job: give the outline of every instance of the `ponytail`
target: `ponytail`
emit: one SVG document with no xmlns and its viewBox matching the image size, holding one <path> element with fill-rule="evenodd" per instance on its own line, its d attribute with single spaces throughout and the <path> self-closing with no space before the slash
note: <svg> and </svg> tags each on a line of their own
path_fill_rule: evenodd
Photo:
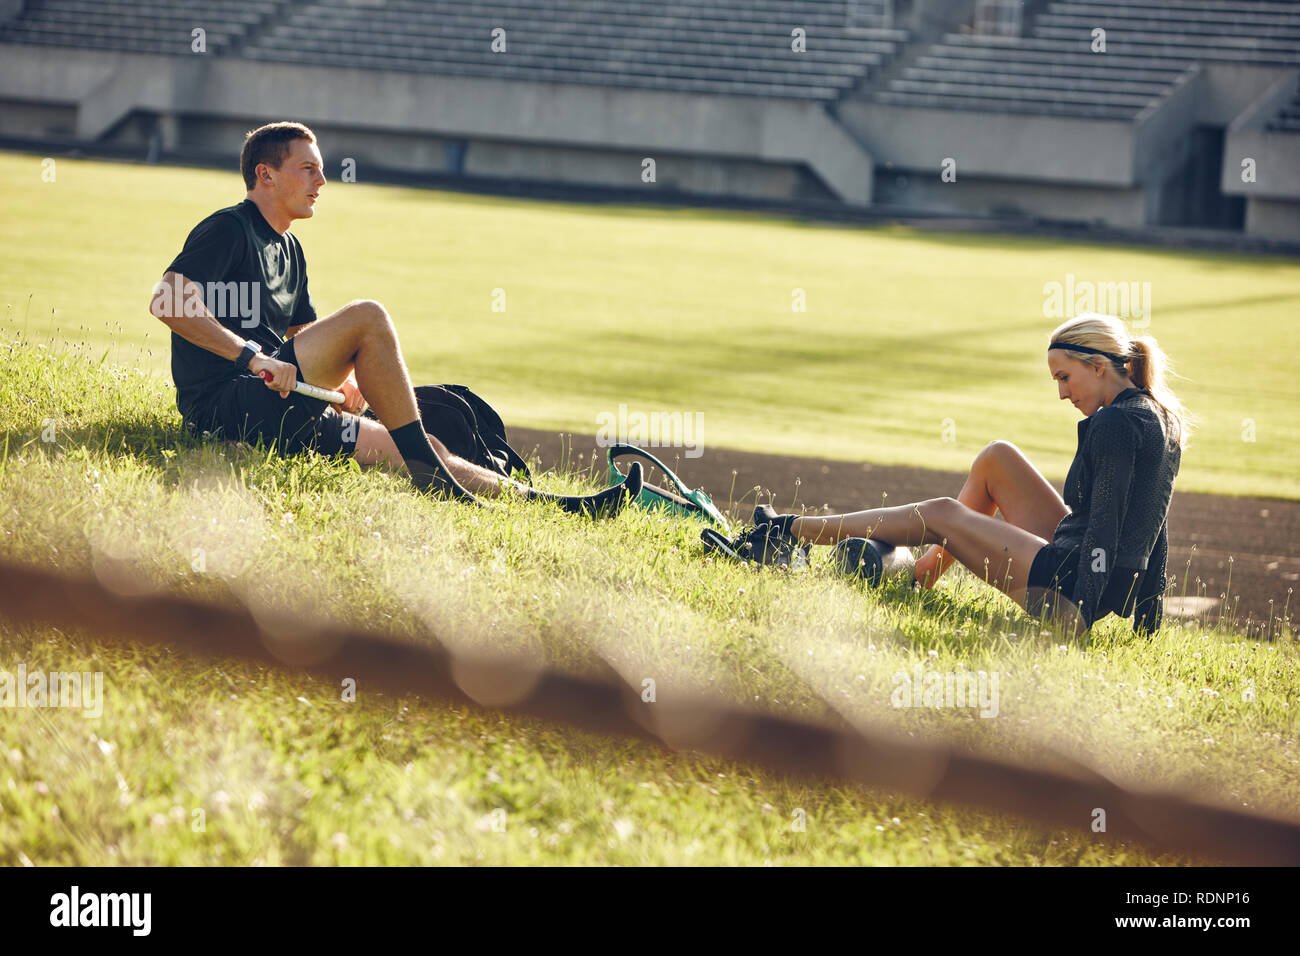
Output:
<svg viewBox="0 0 1300 956">
<path fill-rule="evenodd" d="M 1126 364 L 1129 377 L 1136 387 L 1149 391 L 1153 399 L 1173 421 L 1176 427 L 1180 447 L 1186 448 L 1191 430 L 1191 415 L 1169 386 L 1167 379 L 1170 369 L 1169 359 L 1152 336 L 1130 339 Z"/>
</svg>

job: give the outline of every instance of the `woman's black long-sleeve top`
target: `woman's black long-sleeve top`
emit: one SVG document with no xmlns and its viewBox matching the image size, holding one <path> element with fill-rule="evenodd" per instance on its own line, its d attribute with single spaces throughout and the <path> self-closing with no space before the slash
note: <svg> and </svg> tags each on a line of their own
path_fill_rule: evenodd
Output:
<svg viewBox="0 0 1300 956">
<path fill-rule="evenodd" d="M 1053 548 L 1079 548 L 1079 563 L 1073 600 L 1088 626 L 1110 611 L 1123 616 L 1132 607 L 1135 628 L 1155 632 L 1162 621 L 1168 544 L 1167 517 L 1175 478 L 1182 458 L 1176 428 L 1147 390 L 1130 387 L 1078 425 L 1078 448 L 1065 482 L 1063 498 L 1071 510 L 1059 523 L 1052 538 Z"/>
</svg>

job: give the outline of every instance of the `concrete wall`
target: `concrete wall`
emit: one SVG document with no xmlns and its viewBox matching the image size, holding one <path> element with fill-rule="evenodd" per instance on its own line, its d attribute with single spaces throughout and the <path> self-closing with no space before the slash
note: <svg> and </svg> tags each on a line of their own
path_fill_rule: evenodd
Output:
<svg viewBox="0 0 1300 956">
<path fill-rule="evenodd" d="M 1224 192 L 1256 199 L 1300 201 L 1300 133 L 1267 130 L 1268 124 L 1300 88 L 1300 71 L 1291 70 L 1285 73 L 1268 88 L 1229 126 L 1224 146 L 1224 159 L 1221 185 Z M 1242 161 L 1248 158 L 1254 161 L 1254 182 L 1243 181 Z"/>
<path fill-rule="evenodd" d="M 1206 71 L 1195 68 L 1178 82 L 1168 94 L 1140 114 L 1135 124 L 1133 135 L 1133 182 L 1156 186 L 1178 168 L 1182 143 L 1199 121 L 1199 104 L 1203 101 L 1208 78 Z"/>
<path fill-rule="evenodd" d="M 676 189 L 692 193 L 743 195 L 747 197 L 777 200 L 788 198 L 834 198 L 818 180 L 801 167 L 787 164 L 769 164 L 677 154 L 656 155 L 656 183 L 644 183 L 641 178 L 643 157 L 636 153 L 588 149 L 537 147 L 512 142 L 471 140 L 466 144 L 465 171 L 471 175 L 647 189 Z"/>
<path fill-rule="evenodd" d="M 1300 240 L 1300 202 L 1273 201 L 1264 199 L 1249 198 L 1247 202 L 1245 231 L 1247 235 L 1273 239 Z"/>
<path fill-rule="evenodd" d="M 1133 185 L 1135 123 L 1013 114 L 911 109 L 865 101 L 843 102 L 838 111 L 841 120 L 880 162 L 917 170 L 938 170 L 944 157 L 957 159 L 958 172 L 978 176 L 1121 187 Z"/>
<path fill-rule="evenodd" d="M 1141 188 L 1123 188 L 1053 183 L 1031 183 L 959 174 L 956 182 L 942 183 L 938 170 L 922 172 L 881 168 L 877 170 L 876 195 L 879 202 L 920 208 L 942 213 L 1013 218 L 1025 217 L 1078 222 L 1099 222 L 1118 227 L 1141 227 L 1147 223 L 1147 192 Z"/>
<path fill-rule="evenodd" d="M 778 200 L 792 198 L 834 199 L 821 182 L 804 167 L 792 164 L 773 164 L 681 154 L 657 154 L 655 184 L 641 182 L 642 156 L 640 152 L 539 145 L 502 140 L 466 139 L 425 134 L 372 131 L 325 123 L 313 124 L 326 164 L 326 175 L 337 179 L 344 157 L 355 160 L 357 178 L 364 182 L 368 168 L 420 173 L 453 173 L 450 161 L 456 150 L 464 152 L 460 171 L 478 177 L 652 189 L 678 189 L 686 192 Z M 182 117 L 180 142 L 188 149 L 211 153 L 236 152 L 250 123 L 194 117 Z M 120 130 L 114 132 L 114 142 L 122 142 Z"/>
<path fill-rule="evenodd" d="M 77 108 L 75 104 L 41 103 L 5 98 L 0 98 L 0 134 L 38 139 L 47 137 L 65 139 L 75 135 Z"/>
<path fill-rule="evenodd" d="M 871 202 L 873 158 L 817 104 L 807 102 L 680 94 L 571 85 L 521 83 L 497 80 L 293 66 L 196 55 L 173 57 L 0 45 L 0 97 L 37 102 L 79 103 L 77 130 L 88 141 L 102 137 L 135 111 L 253 124 L 287 117 L 378 133 L 415 134 L 479 141 L 508 141 L 531 146 L 606 150 L 643 156 L 695 156 L 771 166 L 806 167 L 837 198 L 856 205 Z M 736 189 L 751 188 L 753 172 L 737 181 Z"/>
<path fill-rule="evenodd" d="M 1202 66 L 1208 81 L 1199 88 L 1197 121 L 1204 125 L 1228 126 L 1262 94 L 1284 76 L 1295 71 L 1282 68 L 1267 68 L 1243 64 L 1207 63 Z"/>
</svg>

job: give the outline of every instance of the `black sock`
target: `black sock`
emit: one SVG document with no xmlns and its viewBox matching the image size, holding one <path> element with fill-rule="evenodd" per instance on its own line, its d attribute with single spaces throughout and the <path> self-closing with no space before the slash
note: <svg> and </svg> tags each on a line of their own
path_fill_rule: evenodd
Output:
<svg viewBox="0 0 1300 956">
<path fill-rule="evenodd" d="M 405 463 L 415 486 L 422 491 L 428 489 L 444 495 L 466 501 L 478 502 L 477 498 L 457 482 L 435 451 L 429 441 L 421 420 L 418 419 L 397 429 L 390 429 L 389 433 Z"/>
<path fill-rule="evenodd" d="M 404 461 L 418 460 L 431 464 L 440 464 L 423 428 L 423 422 L 418 419 L 397 429 L 390 429 L 389 433 Z"/>
</svg>

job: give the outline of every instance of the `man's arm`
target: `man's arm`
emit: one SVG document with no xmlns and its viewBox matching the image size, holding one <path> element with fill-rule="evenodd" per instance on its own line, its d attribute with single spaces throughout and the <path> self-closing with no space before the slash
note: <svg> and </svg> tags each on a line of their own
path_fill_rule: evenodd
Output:
<svg viewBox="0 0 1300 956">
<path fill-rule="evenodd" d="M 154 290 L 154 296 L 150 304 L 150 312 L 185 340 L 232 362 L 238 358 L 245 340 L 221 324 L 207 308 L 201 286 L 169 270 Z M 266 384 L 286 398 L 296 383 L 297 370 L 294 365 L 258 354 L 248 365 L 252 372 L 271 371 L 272 377 Z M 178 297 L 174 291 L 179 288 L 183 291 Z"/>
</svg>

